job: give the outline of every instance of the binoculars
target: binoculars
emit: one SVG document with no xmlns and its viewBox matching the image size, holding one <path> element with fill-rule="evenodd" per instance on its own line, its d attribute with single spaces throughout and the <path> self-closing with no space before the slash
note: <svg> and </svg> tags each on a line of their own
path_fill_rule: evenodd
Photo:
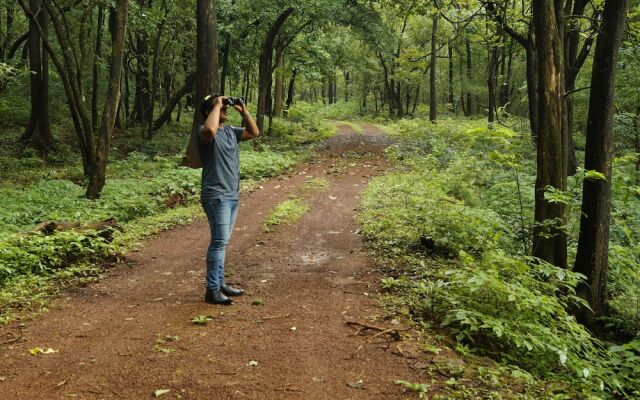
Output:
<svg viewBox="0 0 640 400">
<path fill-rule="evenodd" d="M 238 105 L 242 105 L 246 102 L 245 101 L 243 97 L 234 98 L 228 97 L 230 98 L 224 98 L 222 102 L 224 106 L 231 106 Z"/>
</svg>

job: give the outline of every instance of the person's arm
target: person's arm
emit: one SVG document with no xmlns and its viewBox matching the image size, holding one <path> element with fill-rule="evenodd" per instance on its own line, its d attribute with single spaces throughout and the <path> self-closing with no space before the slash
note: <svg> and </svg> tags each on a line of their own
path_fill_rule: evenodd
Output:
<svg viewBox="0 0 640 400">
<path fill-rule="evenodd" d="M 245 104 L 241 103 L 242 104 L 235 104 L 234 107 L 241 115 L 244 122 L 245 128 L 240 139 L 242 141 L 250 140 L 259 136 L 260 132 L 255 122 L 251 116 Z"/>
<path fill-rule="evenodd" d="M 215 100 L 213 109 L 208 115 L 204 123 L 204 127 L 202 133 L 201 139 L 204 143 L 209 144 L 215 136 L 219 127 L 220 117 L 220 111 L 222 107 L 222 103 L 223 97 L 219 95 Z"/>
</svg>

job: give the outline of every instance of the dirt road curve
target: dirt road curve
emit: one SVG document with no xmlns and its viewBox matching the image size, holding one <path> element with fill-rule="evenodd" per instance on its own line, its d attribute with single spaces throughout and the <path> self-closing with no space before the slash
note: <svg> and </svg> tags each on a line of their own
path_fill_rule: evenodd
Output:
<svg viewBox="0 0 640 400">
<path fill-rule="evenodd" d="M 130 254 L 128 262 L 115 267 L 104 280 L 66 294 L 63 303 L 35 320 L 0 328 L 0 333 L 22 331 L 22 341 L 0 346 L 0 399 L 148 399 L 159 389 L 170 389 L 160 399 L 380 399 L 415 398 L 394 384 L 394 380 L 425 381 L 410 365 L 416 361 L 400 354 L 395 343 L 379 342 L 386 337 L 368 329 L 360 332 L 346 321 L 356 321 L 393 329 L 391 322 L 372 318 L 380 314 L 369 294 L 376 291 L 378 279 L 363 248 L 354 219 L 360 194 L 370 177 L 382 173 L 386 165 L 380 153 L 388 142 L 375 128 L 366 125 L 364 133 L 357 133 L 341 124 L 340 132 L 314 160 L 242 197 L 240 213 L 228 253 L 228 282 L 243 286 L 248 292 L 229 307 L 209 305 L 203 302 L 204 253 L 209 239 L 206 221 L 162 233 L 147 243 L 140 252 Z M 296 223 L 262 232 L 262 223 L 271 208 L 291 196 L 297 196 L 310 206 L 310 212 Z M 197 326 L 190 321 L 198 315 L 213 317 L 207 325 Z M 56 353 L 30 355 L 29 348 L 53 349 Z M 320 178 L 329 183 L 322 189 Z"/>
</svg>

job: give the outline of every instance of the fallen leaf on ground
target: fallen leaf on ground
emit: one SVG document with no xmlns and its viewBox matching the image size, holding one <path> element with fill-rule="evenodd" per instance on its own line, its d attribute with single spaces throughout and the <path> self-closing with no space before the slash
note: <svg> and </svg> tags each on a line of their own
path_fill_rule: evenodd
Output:
<svg viewBox="0 0 640 400">
<path fill-rule="evenodd" d="M 165 394 L 171 391 L 170 389 L 158 389 L 153 392 L 154 397 L 156 397 L 156 398 Z"/>
<path fill-rule="evenodd" d="M 347 383 L 347 386 L 353 388 L 359 389 L 363 389 L 364 387 L 364 383 L 362 379 L 357 380 L 359 381 Z"/>
<path fill-rule="evenodd" d="M 250 360 L 247 365 L 250 366 L 257 366 L 258 364 L 258 362 L 254 360 Z"/>
</svg>

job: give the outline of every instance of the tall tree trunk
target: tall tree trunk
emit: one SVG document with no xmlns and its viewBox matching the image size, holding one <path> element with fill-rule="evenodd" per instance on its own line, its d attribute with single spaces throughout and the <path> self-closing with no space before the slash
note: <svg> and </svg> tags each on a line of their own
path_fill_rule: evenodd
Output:
<svg viewBox="0 0 640 400">
<path fill-rule="evenodd" d="M 467 88 L 466 93 L 466 103 L 465 116 L 471 116 L 473 108 L 472 107 L 472 93 L 470 90 L 473 75 L 472 64 L 472 59 L 471 44 L 468 38 L 465 43 L 466 57 L 466 62 L 467 82 L 466 84 Z"/>
<path fill-rule="evenodd" d="M 222 54 L 223 56 L 222 63 L 222 67 L 220 79 L 220 93 L 224 95 L 226 94 L 226 84 L 229 66 L 229 55 L 231 43 L 231 37 L 230 33 L 225 33 L 225 42 Z"/>
<path fill-rule="evenodd" d="M 128 9 L 128 0 L 117 0 L 116 8 L 111 10 L 111 20 L 112 52 L 109 67 L 109 75 L 108 86 L 101 121 L 96 140 L 96 160 L 95 167 L 89 181 L 86 196 L 91 199 L 98 199 L 106 181 L 106 168 L 110 146 L 113 128 L 120 96 L 120 86 L 123 63 L 124 47 Z"/>
<path fill-rule="evenodd" d="M 5 41 L 2 47 L 2 61 L 8 56 L 8 50 L 12 43 L 13 39 L 14 31 L 13 33 L 14 27 L 14 5 L 12 1 L 7 2 L 5 7 L 6 13 L 6 22 Z"/>
<path fill-rule="evenodd" d="M 146 138 L 151 139 L 155 130 L 153 120 L 158 87 L 159 86 L 160 68 L 159 62 L 160 58 L 163 54 L 166 47 L 161 47 L 160 44 L 166 22 L 168 19 L 169 9 L 164 2 L 165 9 L 165 13 L 156 33 L 152 51 L 153 56 L 152 63 L 152 67 L 150 93 L 150 99 L 147 126 Z"/>
<path fill-rule="evenodd" d="M 298 68 L 294 68 L 292 72 L 292 75 L 290 79 L 288 87 L 286 105 L 286 109 L 288 110 L 293 102 L 294 97 L 295 93 L 295 82 L 298 71 Z"/>
<path fill-rule="evenodd" d="M 492 127 L 495 119 L 496 103 L 496 73 L 498 58 L 498 48 L 494 45 L 490 45 L 489 53 L 489 57 L 487 70 L 488 96 L 488 123 L 490 128 Z"/>
<path fill-rule="evenodd" d="M 454 70 L 453 51 L 452 44 L 450 41 L 448 44 L 448 60 L 449 64 L 448 87 L 449 85 L 448 92 L 448 102 L 450 105 L 451 111 L 455 113 L 454 87 Z"/>
<path fill-rule="evenodd" d="M 539 114 L 538 110 L 539 106 L 538 75 L 537 68 L 538 63 L 537 58 L 537 51 L 532 30 L 530 27 L 526 48 L 525 46 L 526 56 L 526 70 L 529 118 L 532 137 L 536 142 L 537 140 L 539 127 Z"/>
<path fill-rule="evenodd" d="M 575 83 L 579 72 L 590 50 L 594 36 L 589 36 L 585 39 L 582 50 L 579 55 L 578 50 L 581 35 L 579 17 L 583 16 L 588 0 L 575 0 L 571 13 L 572 18 L 567 18 L 566 26 L 565 45 L 565 92 L 569 93 L 575 89 Z M 569 144 L 568 175 L 573 175 L 577 170 L 577 161 L 575 151 L 573 136 L 573 120 L 574 110 L 573 97 L 570 95 L 565 97 L 567 112 L 567 129 Z M 569 2 L 566 6 L 570 6 Z"/>
<path fill-rule="evenodd" d="M 605 179 L 595 180 L 585 179 L 583 183 L 583 194 L 580 231 L 574 271 L 582 274 L 587 277 L 586 281 L 578 283 L 577 294 L 588 301 L 591 310 L 585 307 L 578 308 L 576 315 L 580 321 L 592 325 L 595 317 L 605 314 L 606 289 L 608 265 L 608 242 L 610 218 L 610 201 L 613 133 L 612 132 L 614 104 L 615 79 L 619 49 L 626 23 L 627 0 L 605 0 L 601 30 L 597 40 L 593 64 L 586 138 L 585 161 L 585 169 L 598 171 L 604 175 Z"/>
<path fill-rule="evenodd" d="M 284 98 L 284 52 L 281 52 L 278 58 L 277 63 L 275 74 L 275 83 L 274 98 L 273 115 L 277 117 L 281 117 L 282 113 Z"/>
<path fill-rule="evenodd" d="M 196 65 L 195 100 L 195 113 L 193 123 L 193 128 L 202 125 L 204 121 L 199 105 L 206 95 L 217 92 L 219 88 L 218 63 L 217 36 L 216 0 L 197 0 L 197 8 L 196 12 L 197 24 Z"/>
<path fill-rule="evenodd" d="M 436 13 L 432 20 L 431 45 L 430 77 L 430 105 L 429 118 L 431 122 L 435 122 L 437 119 L 437 103 L 436 80 L 437 43 L 436 42 L 438 22 L 438 17 Z"/>
<path fill-rule="evenodd" d="M 501 66 L 501 75 L 503 80 L 500 86 L 499 91 L 499 105 L 502 107 L 506 107 L 510 101 L 511 79 L 512 72 L 513 50 L 513 38 L 510 38 L 509 44 L 505 54 L 506 60 L 503 59 Z"/>
<path fill-rule="evenodd" d="M 333 104 L 336 104 L 337 102 L 337 80 L 337 75 L 335 71 L 333 73 Z"/>
<path fill-rule="evenodd" d="M 537 172 L 535 188 L 535 223 L 533 242 L 533 255 L 558 267 L 567 268 L 567 238 L 564 229 L 566 222 L 564 204 L 547 200 L 544 195 L 549 186 L 562 191 L 567 189 L 567 159 L 566 112 L 564 100 L 564 84 L 562 10 L 556 7 L 552 1 L 537 0 L 533 1 L 533 20 L 536 41 L 539 103 L 538 107 L 539 125 L 537 147 Z"/>
<path fill-rule="evenodd" d="M 267 108 L 268 95 L 267 91 L 272 79 L 272 62 L 274 46 L 274 42 L 287 18 L 294 12 L 294 8 L 290 7 L 283 11 L 275 20 L 268 31 L 263 44 L 259 60 L 258 77 L 258 94 L 257 117 L 256 122 L 260 131 L 263 131 L 264 125 L 264 119 Z"/>
<path fill-rule="evenodd" d="M 345 102 L 349 102 L 350 96 L 351 86 L 350 73 L 349 71 L 345 71 L 343 72 L 345 84 L 344 95 Z"/>
<path fill-rule="evenodd" d="M 32 147 L 36 149 L 45 157 L 48 153 L 54 149 L 54 142 L 50 127 L 48 97 L 49 97 L 48 58 L 47 52 L 43 48 L 43 43 L 36 24 L 36 20 L 31 20 L 29 26 L 29 60 L 30 64 L 31 112 L 29 123 L 20 139 L 21 142 L 28 143 Z M 41 0 L 30 0 L 29 5 L 31 12 L 37 16 L 37 21 L 44 33 L 48 33 L 48 15 L 42 6 Z"/>
<path fill-rule="evenodd" d="M 94 129 L 98 127 L 98 110 L 99 68 L 101 55 L 102 39 L 102 34 L 104 19 L 104 6 L 98 6 L 98 24 L 96 32 L 96 43 L 93 61 L 92 75 L 92 97 L 91 101 L 92 115 L 92 121 Z"/>
</svg>

